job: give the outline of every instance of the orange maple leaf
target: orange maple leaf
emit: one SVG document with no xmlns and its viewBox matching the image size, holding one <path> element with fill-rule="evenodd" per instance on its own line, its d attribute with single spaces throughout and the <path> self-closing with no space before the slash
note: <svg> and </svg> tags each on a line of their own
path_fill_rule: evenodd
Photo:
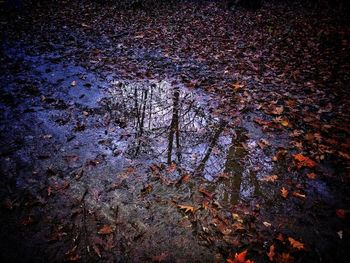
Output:
<svg viewBox="0 0 350 263">
<path fill-rule="evenodd" d="M 245 250 L 238 254 L 236 252 L 234 257 L 233 259 L 233 255 L 231 258 L 227 259 L 227 263 L 254 263 L 254 261 L 247 259 L 246 261 L 246 256 L 248 251 L 246 250 L 248 249 Z"/>
<path fill-rule="evenodd" d="M 299 250 L 303 250 L 305 249 L 304 244 L 290 237 L 288 237 L 288 239 L 292 247 L 297 249 Z"/>
<path fill-rule="evenodd" d="M 288 194 L 289 194 L 288 190 L 286 188 L 282 187 L 280 190 L 281 196 L 285 198 L 287 198 Z"/>
<path fill-rule="evenodd" d="M 309 158 L 301 154 L 297 154 L 293 155 L 294 158 L 297 162 L 297 168 L 299 169 L 303 167 L 306 167 L 311 168 L 315 167 L 316 163 L 312 160 Z"/>
</svg>

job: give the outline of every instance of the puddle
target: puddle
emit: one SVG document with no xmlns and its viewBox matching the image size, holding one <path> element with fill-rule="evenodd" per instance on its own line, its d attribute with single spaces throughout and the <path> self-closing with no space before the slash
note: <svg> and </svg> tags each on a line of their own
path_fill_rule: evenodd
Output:
<svg viewBox="0 0 350 263">
<path fill-rule="evenodd" d="M 134 162 L 148 166 L 155 164 L 159 166 L 174 167 L 173 171 L 167 175 L 169 180 L 178 181 L 186 172 L 205 179 L 210 182 L 214 182 L 223 175 L 231 178 L 223 191 L 223 200 L 230 200 L 248 199 L 259 194 L 259 185 L 258 180 L 272 172 L 273 162 L 257 144 L 260 135 L 251 136 L 250 131 L 256 132 L 257 128 L 245 125 L 247 128 L 235 126 L 228 119 L 224 119 L 214 115 L 215 110 L 219 104 L 218 100 L 203 92 L 196 90 L 191 90 L 181 87 L 174 87 L 167 81 L 157 82 L 119 82 L 113 83 L 109 90 L 110 96 L 101 102 L 106 112 L 104 119 L 110 126 L 109 130 L 113 138 L 112 145 L 112 151 L 117 156 L 122 156 Z M 235 192 L 231 197 L 231 190 Z M 118 125 L 112 128 L 114 124 Z"/>
<path fill-rule="evenodd" d="M 71 247 L 78 246 L 84 251 L 87 241 L 73 241 L 73 230 L 94 237 L 103 222 L 114 226 L 118 234 L 110 236 L 115 244 L 130 244 L 126 252 L 124 245 L 116 245 L 113 256 L 145 261 L 165 251 L 170 254 L 169 259 L 184 258 L 195 259 L 204 258 L 204 262 L 212 262 L 213 251 L 228 256 L 233 244 L 252 244 L 257 233 L 273 239 L 272 228 L 284 221 L 289 228 L 298 227 L 308 235 L 302 225 L 293 225 L 285 219 L 291 213 L 300 221 L 307 208 L 314 206 L 312 197 L 335 202 L 327 184 L 317 180 L 305 183 L 305 177 L 298 177 L 297 171 L 289 171 L 285 161 L 278 162 L 271 160 L 279 148 L 288 145 L 287 130 L 263 132 L 260 126 L 253 121 L 257 113 L 247 112 L 230 117 L 230 110 L 236 106 L 197 89 L 188 89 L 171 81 L 115 81 L 111 78 L 104 79 L 90 71 L 72 63 L 55 54 L 44 56 L 30 56 L 10 50 L 8 55 L 18 66 L 17 73 L 10 76 L 0 76 L 5 96 L 0 100 L 1 132 L 1 170 L 14 182 L 11 191 L 27 191 L 43 205 L 29 211 L 38 218 L 41 229 L 46 229 L 45 238 L 52 234 L 47 228 L 47 222 L 58 222 L 69 229 L 58 242 L 62 242 L 61 258 L 50 261 L 62 261 Z M 282 199 L 279 192 L 282 186 L 297 192 L 304 183 L 309 189 L 304 192 L 311 199 Z M 195 207 L 193 213 L 180 210 L 178 205 L 189 205 Z M 265 182 L 264 177 L 275 174 L 280 178 L 275 182 Z M 90 220 L 87 224 L 77 214 Z M 73 216 L 72 207 L 79 212 Z M 253 219 L 262 222 L 252 224 Z M 85 211 L 79 211 L 84 204 Z M 42 214 L 49 217 L 42 220 Z M 32 233 L 27 234 L 29 241 Z"/>
</svg>

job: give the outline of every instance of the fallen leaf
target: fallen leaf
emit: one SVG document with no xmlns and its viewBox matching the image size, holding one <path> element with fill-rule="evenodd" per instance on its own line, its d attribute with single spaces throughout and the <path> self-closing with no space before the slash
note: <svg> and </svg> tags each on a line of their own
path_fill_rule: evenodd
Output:
<svg viewBox="0 0 350 263">
<path fill-rule="evenodd" d="M 345 210 L 343 209 L 336 209 L 336 214 L 339 218 L 344 219 L 345 219 L 346 215 Z"/>
<path fill-rule="evenodd" d="M 295 248 L 299 250 L 305 250 L 304 244 L 290 237 L 288 237 L 288 240 L 293 248 Z"/>
<path fill-rule="evenodd" d="M 270 223 L 265 221 L 265 222 L 262 223 L 267 227 L 271 227 L 273 225 Z"/>
<path fill-rule="evenodd" d="M 193 213 L 195 212 L 195 208 L 193 206 L 185 205 L 178 205 L 178 206 L 181 210 L 185 210 L 185 213 L 189 212 Z"/>
<path fill-rule="evenodd" d="M 113 231 L 113 230 L 110 225 L 104 225 L 98 232 L 98 234 L 105 235 L 111 234 Z"/>
<path fill-rule="evenodd" d="M 306 167 L 311 168 L 315 167 L 316 163 L 312 160 L 309 158 L 301 154 L 297 154 L 293 155 L 294 158 L 297 162 L 297 168 L 299 169 L 303 167 Z"/>
<path fill-rule="evenodd" d="M 236 84 L 232 84 L 232 88 L 235 90 L 238 90 L 244 87 L 244 85 L 243 84 L 235 83 Z"/>
<path fill-rule="evenodd" d="M 255 262 L 249 259 L 246 260 L 247 250 L 247 249 L 242 252 L 238 254 L 236 252 L 233 258 L 233 254 L 230 259 L 229 257 L 227 260 L 228 263 L 253 263 Z"/>
<path fill-rule="evenodd" d="M 207 189 L 199 188 L 201 189 L 197 190 L 205 196 L 209 198 L 210 199 L 212 199 L 214 195 L 214 193 L 211 193 L 206 190 Z"/>
<path fill-rule="evenodd" d="M 314 173 L 308 173 L 306 176 L 310 179 L 312 180 L 316 179 L 316 174 Z"/>
<path fill-rule="evenodd" d="M 275 255 L 275 246 L 273 245 L 271 245 L 268 253 L 267 254 L 269 258 L 270 262 L 271 260 L 272 262 Z"/>
<path fill-rule="evenodd" d="M 276 175 L 268 175 L 270 176 L 266 176 L 261 179 L 261 181 L 270 182 L 275 182 L 278 178 L 278 176 Z"/>
<path fill-rule="evenodd" d="M 289 192 L 288 191 L 288 190 L 283 187 L 280 189 L 281 196 L 285 198 L 287 198 Z"/>
<path fill-rule="evenodd" d="M 306 198 L 306 195 L 302 194 L 298 192 L 295 192 L 295 191 L 291 194 L 296 197 L 303 198 L 303 199 Z"/>
</svg>

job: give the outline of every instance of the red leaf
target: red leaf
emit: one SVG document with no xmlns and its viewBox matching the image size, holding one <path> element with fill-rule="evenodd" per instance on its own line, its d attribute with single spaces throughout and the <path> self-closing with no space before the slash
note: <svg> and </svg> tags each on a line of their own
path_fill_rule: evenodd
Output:
<svg viewBox="0 0 350 263">
<path fill-rule="evenodd" d="M 346 215 L 346 214 L 345 210 L 341 209 L 336 209 L 336 214 L 339 218 L 344 219 L 345 219 Z"/>
</svg>

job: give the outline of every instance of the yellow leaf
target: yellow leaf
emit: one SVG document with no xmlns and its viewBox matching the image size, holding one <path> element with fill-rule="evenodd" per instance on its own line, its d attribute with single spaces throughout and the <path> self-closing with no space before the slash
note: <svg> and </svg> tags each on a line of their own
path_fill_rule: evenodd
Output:
<svg viewBox="0 0 350 263">
<path fill-rule="evenodd" d="M 284 120 L 280 122 L 282 126 L 287 127 L 289 124 L 290 123 L 286 120 Z"/>
<path fill-rule="evenodd" d="M 304 244 L 290 237 L 288 237 L 288 239 L 292 247 L 297 249 L 299 250 L 303 250 L 305 249 Z"/>
<path fill-rule="evenodd" d="M 193 213 L 195 212 L 195 208 L 193 206 L 185 205 L 178 205 L 178 206 L 180 209 L 185 210 L 185 213 L 189 212 Z"/>
</svg>

